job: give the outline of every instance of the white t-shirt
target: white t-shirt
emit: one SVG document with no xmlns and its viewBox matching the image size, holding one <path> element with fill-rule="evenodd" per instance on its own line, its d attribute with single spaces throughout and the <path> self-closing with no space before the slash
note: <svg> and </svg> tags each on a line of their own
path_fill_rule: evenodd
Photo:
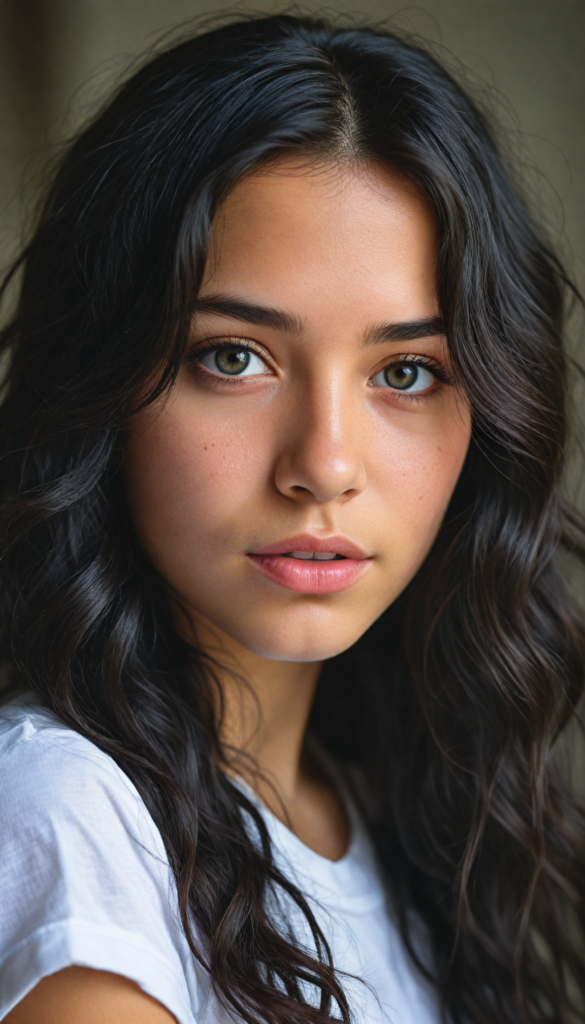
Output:
<svg viewBox="0 0 585 1024">
<path fill-rule="evenodd" d="M 217 1024 L 231 1020 L 214 997 L 208 978 L 191 953 L 180 925 L 174 881 L 159 833 L 135 787 L 109 756 L 44 710 L 22 699 L 0 709 L 0 1020 L 44 977 L 74 963 L 127 976 L 169 1009 L 181 1024 Z M 306 892 L 330 945 L 336 967 L 362 979 L 343 983 L 359 1024 L 438 1024 L 436 1002 L 408 962 L 391 919 L 368 840 L 354 812 L 350 848 L 342 859 L 334 863 L 309 849 L 263 807 L 278 864 Z"/>
</svg>

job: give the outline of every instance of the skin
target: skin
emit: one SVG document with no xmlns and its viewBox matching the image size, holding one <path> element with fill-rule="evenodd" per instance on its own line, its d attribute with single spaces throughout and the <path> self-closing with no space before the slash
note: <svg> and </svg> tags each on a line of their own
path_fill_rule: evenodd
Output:
<svg viewBox="0 0 585 1024">
<path fill-rule="evenodd" d="M 77 966 L 73 966 L 43 979 L 4 1019 L 7 1024 L 173 1024 L 177 1019 L 156 1000 L 147 995 L 133 982 L 119 975 Z"/>
<path fill-rule="evenodd" d="M 399 341 L 381 338 L 380 325 L 431 321 L 439 315 L 435 288 L 436 230 L 427 202 L 400 176 L 374 165 L 303 167 L 285 161 L 244 178 L 229 195 L 216 220 L 201 297 L 223 296 L 287 313 L 291 323 L 251 323 L 236 313 L 202 308 L 193 319 L 192 350 L 170 395 L 136 417 L 129 427 L 127 479 L 131 513 L 144 548 L 188 613 L 187 628 L 220 663 L 225 702 L 222 740 L 253 755 L 261 774 L 252 781 L 263 800 L 314 850 L 334 860 L 343 855 L 348 843 L 348 822 L 335 790 L 303 750 L 304 735 L 322 661 L 350 647 L 397 597 L 420 567 L 436 536 L 465 458 L 471 431 L 469 407 L 452 380 L 445 339 L 436 325 L 424 337 Z M 12 1024 L 74 1022 L 164 1023 L 171 1015 L 127 980 L 81 968 L 71 968 L 44 980 L 6 1019 Z M 326 538 L 338 534 L 356 543 L 368 557 L 368 565 L 352 587 L 335 594 L 293 593 L 263 576 L 248 556 L 265 546 L 300 533 Z M 228 339 L 249 346 L 260 361 L 253 377 L 222 379 L 213 368 L 213 355 L 196 361 L 210 345 Z M 424 358 L 447 378 L 442 381 L 430 374 L 427 392 L 410 395 L 380 384 L 382 369 L 402 359 Z M 93 1015 L 80 1008 L 80 992 L 86 991 Z M 246 677 L 248 688 L 234 681 L 234 671 Z"/>
</svg>

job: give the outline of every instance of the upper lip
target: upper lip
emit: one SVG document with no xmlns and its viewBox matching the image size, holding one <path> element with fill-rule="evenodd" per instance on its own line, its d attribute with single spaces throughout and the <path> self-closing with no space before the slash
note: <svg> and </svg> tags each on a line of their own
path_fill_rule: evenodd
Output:
<svg viewBox="0 0 585 1024">
<path fill-rule="evenodd" d="M 332 552 L 353 559 L 365 559 L 369 557 L 358 545 L 346 538 L 338 536 L 318 537 L 308 534 L 300 534 L 250 552 L 255 555 L 283 555 L 294 551 L 313 552 Z"/>
</svg>

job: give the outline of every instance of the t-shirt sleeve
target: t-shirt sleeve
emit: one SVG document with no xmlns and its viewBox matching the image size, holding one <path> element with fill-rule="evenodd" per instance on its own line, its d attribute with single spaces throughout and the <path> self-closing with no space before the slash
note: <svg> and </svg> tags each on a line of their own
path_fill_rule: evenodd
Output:
<svg viewBox="0 0 585 1024">
<path fill-rule="evenodd" d="M 196 999 L 187 961 L 192 958 L 178 919 L 176 892 L 160 835 L 134 787 L 113 761 L 85 739 L 67 730 L 35 730 L 2 752 L 0 763 L 0 1020 L 45 976 L 75 964 L 125 975 L 169 1009 L 181 1024 L 196 1024 Z"/>
</svg>

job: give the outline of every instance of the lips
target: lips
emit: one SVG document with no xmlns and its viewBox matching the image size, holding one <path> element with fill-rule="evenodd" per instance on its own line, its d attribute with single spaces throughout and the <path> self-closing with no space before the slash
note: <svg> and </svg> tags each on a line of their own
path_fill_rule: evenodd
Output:
<svg viewBox="0 0 585 1024">
<path fill-rule="evenodd" d="M 291 591 L 308 594 L 330 594 L 342 591 L 353 585 L 369 567 L 371 559 L 356 544 L 338 535 L 321 539 L 304 533 L 265 547 L 247 555 L 258 570 L 271 581 Z"/>
</svg>

